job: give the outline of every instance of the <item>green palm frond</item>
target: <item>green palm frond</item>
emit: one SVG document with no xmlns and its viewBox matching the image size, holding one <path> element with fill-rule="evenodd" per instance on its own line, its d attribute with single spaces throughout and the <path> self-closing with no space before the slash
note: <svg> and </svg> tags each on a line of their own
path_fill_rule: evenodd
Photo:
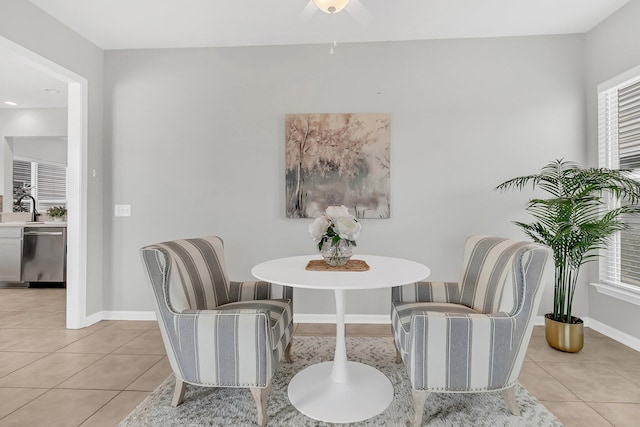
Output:
<svg viewBox="0 0 640 427">
<path fill-rule="evenodd" d="M 553 250 L 556 269 L 554 300 L 554 320 L 571 319 L 571 306 L 579 269 L 584 263 L 597 257 L 599 249 L 605 248 L 613 235 L 629 227 L 625 219 L 632 215 L 640 215 L 640 183 L 632 178 L 629 171 L 613 170 L 602 168 L 581 169 L 576 163 L 560 159 L 551 162 L 542 168 L 539 174 L 522 176 L 508 180 L 496 187 L 499 191 L 522 190 L 530 184 L 532 189 L 540 188 L 552 197 L 546 199 L 536 198 L 530 199 L 525 209 L 536 219 L 533 223 L 514 222 L 518 227 L 535 242 L 549 246 Z M 609 197 L 619 200 L 623 200 L 627 203 L 617 208 L 607 210 L 607 201 Z"/>
</svg>

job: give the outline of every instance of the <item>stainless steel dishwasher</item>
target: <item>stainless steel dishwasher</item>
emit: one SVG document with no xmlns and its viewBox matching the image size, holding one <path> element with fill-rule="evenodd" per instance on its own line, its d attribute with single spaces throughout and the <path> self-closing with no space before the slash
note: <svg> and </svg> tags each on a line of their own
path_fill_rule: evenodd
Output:
<svg viewBox="0 0 640 427">
<path fill-rule="evenodd" d="M 66 282 L 66 227 L 24 227 L 23 239 L 22 281 L 27 282 Z"/>
</svg>

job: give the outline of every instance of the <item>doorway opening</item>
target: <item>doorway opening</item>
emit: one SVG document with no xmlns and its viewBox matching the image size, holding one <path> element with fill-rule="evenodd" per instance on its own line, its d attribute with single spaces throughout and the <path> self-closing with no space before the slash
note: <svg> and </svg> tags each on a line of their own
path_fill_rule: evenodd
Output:
<svg viewBox="0 0 640 427">
<path fill-rule="evenodd" d="M 66 288 L 66 328 L 77 329 L 87 326 L 86 305 L 87 251 L 87 148 L 88 130 L 87 126 L 88 108 L 88 83 L 85 78 L 7 39 L 0 37 L 0 47 L 19 56 L 29 65 L 68 84 L 67 155 L 67 263 Z"/>
</svg>

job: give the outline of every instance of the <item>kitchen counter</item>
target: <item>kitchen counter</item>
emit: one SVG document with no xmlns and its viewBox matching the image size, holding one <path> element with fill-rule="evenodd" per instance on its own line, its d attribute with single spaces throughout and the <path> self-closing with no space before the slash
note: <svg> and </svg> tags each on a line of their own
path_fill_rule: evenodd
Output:
<svg viewBox="0 0 640 427">
<path fill-rule="evenodd" d="M 52 221 L 40 222 L 33 222 L 17 221 L 15 222 L 4 222 L 0 223 L 0 227 L 66 227 L 68 223 L 64 222 L 56 222 Z"/>
</svg>

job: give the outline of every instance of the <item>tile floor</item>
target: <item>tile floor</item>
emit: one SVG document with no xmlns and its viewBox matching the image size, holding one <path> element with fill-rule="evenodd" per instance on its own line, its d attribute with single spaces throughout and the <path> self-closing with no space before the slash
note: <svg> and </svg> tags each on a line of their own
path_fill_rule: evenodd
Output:
<svg viewBox="0 0 640 427">
<path fill-rule="evenodd" d="M 19 426 L 115 426 L 123 418 L 171 373 L 156 322 L 125 321 L 103 321 L 82 330 L 65 330 L 64 325 L 65 290 L 61 289 L 0 289 L 0 427 Z M 640 424 L 640 353 L 591 330 L 586 331 L 585 348 L 578 354 L 566 354 L 550 349 L 545 341 L 543 328 L 536 327 L 519 381 L 527 388 L 567 426 L 636 426 Z M 374 336 L 390 336 L 390 327 L 386 325 L 347 325 L 347 335 Z M 301 324 L 296 326 L 295 335 L 334 335 L 334 326 L 323 324 Z"/>
</svg>

